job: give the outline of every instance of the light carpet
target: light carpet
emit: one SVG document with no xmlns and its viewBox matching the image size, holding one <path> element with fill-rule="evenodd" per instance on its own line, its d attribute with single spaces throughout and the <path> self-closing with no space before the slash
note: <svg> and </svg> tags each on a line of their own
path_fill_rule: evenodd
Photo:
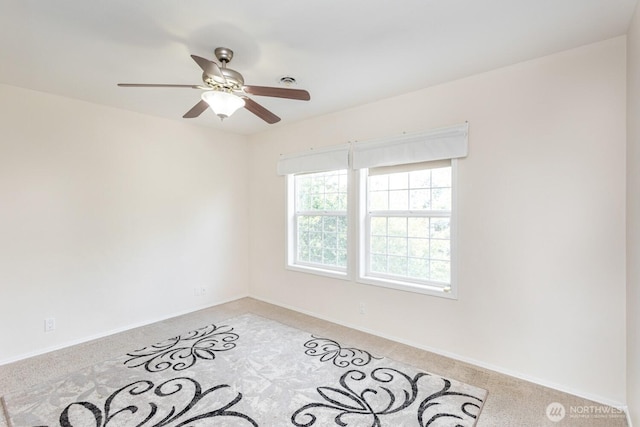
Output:
<svg viewBox="0 0 640 427">
<path fill-rule="evenodd" d="M 441 426 L 474 427 L 487 395 L 486 390 L 431 374 L 384 357 L 377 357 L 364 350 L 308 333 L 256 315 L 246 314 L 184 334 L 76 372 L 61 379 L 45 383 L 26 391 L 5 395 L 2 400 L 11 427 L 134 427 L 156 427 L 255 426 L 270 427 L 291 426 L 392 427 L 405 426 L 432 427 Z"/>
</svg>

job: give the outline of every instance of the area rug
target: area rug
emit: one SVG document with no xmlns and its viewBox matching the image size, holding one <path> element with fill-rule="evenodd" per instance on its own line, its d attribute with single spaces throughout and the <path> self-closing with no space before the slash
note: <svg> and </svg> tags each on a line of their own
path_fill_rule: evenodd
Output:
<svg viewBox="0 0 640 427">
<path fill-rule="evenodd" d="M 377 427 L 438 426 L 470 427 L 475 425 L 487 394 L 486 390 L 431 374 L 412 367 L 333 340 L 308 333 L 256 315 L 247 314 L 216 324 L 211 324 L 185 334 L 128 353 L 117 359 L 104 362 L 57 380 L 48 382 L 29 390 L 4 396 L 3 402 L 11 427 L 149 427 L 260 426 L 264 427 L 301 426 Z"/>
</svg>

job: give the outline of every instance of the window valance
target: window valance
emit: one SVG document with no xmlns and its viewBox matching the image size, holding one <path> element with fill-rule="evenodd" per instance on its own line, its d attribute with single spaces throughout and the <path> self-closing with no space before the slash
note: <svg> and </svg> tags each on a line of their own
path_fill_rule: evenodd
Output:
<svg viewBox="0 0 640 427">
<path fill-rule="evenodd" d="M 453 126 L 436 129 L 424 132 L 389 137 L 380 139 L 309 150 L 305 152 L 281 155 L 277 165 L 277 174 L 282 175 L 318 172 L 334 170 L 372 168 L 434 161 L 466 157 L 468 152 L 468 123 L 464 123 Z"/>
<path fill-rule="evenodd" d="M 352 149 L 352 168 L 356 169 L 405 164 L 466 157 L 468 152 L 468 122 L 459 125 L 413 134 L 406 134 L 377 140 L 354 143 Z"/>
<path fill-rule="evenodd" d="M 349 169 L 349 160 L 350 144 L 344 144 L 339 146 L 326 147 L 318 149 L 314 149 L 304 152 L 285 155 L 281 155 L 277 165 L 277 171 L 278 175 L 319 172 L 323 171 Z"/>
</svg>

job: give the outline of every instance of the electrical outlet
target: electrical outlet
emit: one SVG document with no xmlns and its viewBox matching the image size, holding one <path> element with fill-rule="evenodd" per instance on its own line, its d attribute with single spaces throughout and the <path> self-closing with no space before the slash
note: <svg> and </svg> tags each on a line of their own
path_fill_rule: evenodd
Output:
<svg viewBox="0 0 640 427">
<path fill-rule="evenodd" d="M 45 326 L 45 332 L 50 332 L 55 330 L 56 326 L 56 322 L 55 318 L 51 317 L 50 318 L 46 318 L 44 322 Z"/>
<path fill-rule="evenodd" d="M 205 295 L 206 293 L 206 287 L 201 287 L 200 290 L 200 295 Z"/>
<path fill-rule="evenodd" d="M 358 304 L 359 312 L 361 315 L 365 315 L 366 313 L 366 304 L 363 302 L 362 302 Z"/>
</svg>

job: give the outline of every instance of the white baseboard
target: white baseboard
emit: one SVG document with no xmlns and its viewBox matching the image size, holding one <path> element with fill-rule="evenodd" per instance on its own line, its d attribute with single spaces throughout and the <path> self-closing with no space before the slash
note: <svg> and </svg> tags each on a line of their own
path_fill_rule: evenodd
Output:
<svg viewBox="0 0 640 427">
<path fill-rule="evenodd" d="M 206 304 L 193 307 L 189 309 L 171 313 L 160 317 L 147 319 L 143 321 L 91 335 L 74 340 L 67 341 L 53 346 L 22 354 L 6 359 L 0 360 L 0 366 L 37 356 L 76 345 L 85 343 L 90 341 L 133 329 L 187 314 L 206 309 L 243 298 L 248 297 L 247 293 L 233 297 L 218 301 L 212 304 Z"/>
<path fill-rule="evenodd" d="M 628 408 L 620 402 L 601 396 L 574 389 L 560 384 L 534 377 L 477 360 L 413 342 L 395 336 L 382 333 L 345 322 L 341 322 L 336 320 L 311 311 L 305 310 L 253 295 L 250 297 L 270 304 L 301 313 L 367 333 L 376 336 L 414 347 L 485 369 L 513 377 L 579 397 L 598 403 L 624 410 L 628 420 L 629 416 Z"/>
</svg>

